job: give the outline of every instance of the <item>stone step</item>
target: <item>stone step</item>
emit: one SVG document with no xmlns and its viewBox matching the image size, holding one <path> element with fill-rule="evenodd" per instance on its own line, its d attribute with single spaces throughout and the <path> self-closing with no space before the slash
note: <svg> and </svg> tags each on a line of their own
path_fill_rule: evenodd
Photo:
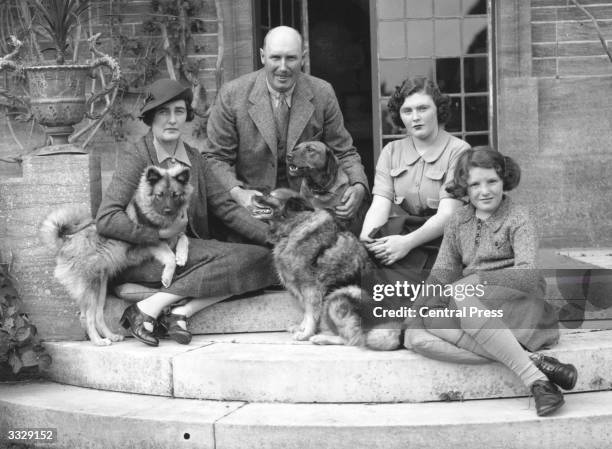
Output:
<svg viewBox="0 0 612 449">
<path fill-rule="evenodd" d="M 194 316 L 190 321 L 190 330 L 195 334 L 239 333 L 248 332 L 269 332 L 286 330 L 291 324 L 297 323 L 301 320 L 302 314 L 301 308 L 295 299 L 286 291 L 265 291 L 257 294 L 227 300 L 209 307 L 202 312 Z M 547 297 L 557 310 L 561 319 L 561 327 L 569 329 L 612 329 L 612 307 L 600 308 L 593 305 L 587 300 L 579 299 L 568 302 L 561 295 L 555 281 L 550 280 Z M 108 296 L 105 312 L 106 320 L 112 330 L 116 332 L 128 335 L 119 325 L 119 319 L 124 311 L 132 302 L 121 299 L 114 296 Z"/>
<path fill-rule="evenodd" d="M 213 305 L 190 319 L 189 327 L 193 334 L 241 333 L 250 332 L 284 331 L 292 324 L 301 321 L 302 313 L 297 303 L 287 291 L 265 291 L 254 295 L 230 299 Z M 108 296 L 105 311 L 106 321 L 113 332 L 129 335 L 119 324 L 119 320 L 123 312 L 132 302 L 121 299 L 114 296 Z"/>
<path fill-rule="evenodd" d="M 528 392 L 516 376 L 501 364 L 463 365 L 432 360 L 408 350 L 381 352 L 346 346 L 318 346 L 305 342 L 295 342 L 287 332 L 197 336 L 189 346 L 183 346 L 165 339 L 158 348 L 150 348 L 131 338 L 107 347 L 96 347 L 87 342 L 50 342 L 45 344 L 53 362 L 48 372 L 49 379 L 62 383 L 98 389 L 184 398 L 262 402 L 331 402 L 346 403 L 369 402 L 413 402 L 436 401 L 449 395 L 472 399 L 525 396 Z M 576 365 L 580 375 L 575 391 L 605 390 L 612 387 L 612 331 L 564 333 L 559 344 L 547 353 Z"/>
<path fill-rule="evenodd" d="M 466 445 L 472 449 L 504 448 L 509 449 L 600 449 L 611 446 L 612 392 L 567 394 L 565 406 L 551 417 L 537 418 L 532 400 L 522 398 L 415 404 L 290 404 L 205 401 L 169 398 L 92 390 L 46 382 L 0 385 L 0 444 L 10 428 L 57 428 L 57 441 L 47 446 L 54 449 L 80 448 L 96 449 L 167 448 L 263 449 L 294 448 L 340 449 L 349 448 L 385 448 L 452 449 Z"/>
</svg>

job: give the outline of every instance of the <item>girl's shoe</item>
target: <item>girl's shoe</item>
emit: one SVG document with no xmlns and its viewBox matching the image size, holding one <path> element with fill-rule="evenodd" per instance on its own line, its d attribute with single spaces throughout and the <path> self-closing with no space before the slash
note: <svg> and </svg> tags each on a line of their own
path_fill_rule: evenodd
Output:
<svg viewBox="0 0 612 449">
<path fill-rule="evenodd" d="M 146 322 L 150 323 L 154 327 L 156 320 L 152 317 L 140 311 L 136 303 L 125 309 L 120 321 L 121 326 L 130 330 L 130 332 L 135 338 L 144 343 L 151 346 L 158 346 L 160 341 L 150 332 L 145 329 L 144 324 Z"/>
<path fill-rule="evenodd" d="M 537 415 L 540 416 L 546 416 L 551 414 L 560 408 L 564 403 L 563 393 L 552 383 L 548 381 L 538 380 L 532 384 L 531 389 L 535 402 Z"/>
<path fill-rule="evenodd" d="M 571 390 L 575 387 L 577 380 L 577 371 L 574 365 L 561 363 L 560 361 L 555 358 L 537 353 L 534 353 L 529 356 L 539 370 L 543 372 L 548 378 L 552 382 L 565 390 Z"/>
</svg>

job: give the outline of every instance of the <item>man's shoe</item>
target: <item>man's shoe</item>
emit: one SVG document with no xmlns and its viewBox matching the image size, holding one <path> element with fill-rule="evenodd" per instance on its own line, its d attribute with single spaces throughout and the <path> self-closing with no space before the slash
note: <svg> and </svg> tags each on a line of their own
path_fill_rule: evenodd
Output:
<svg viewBox="0 0 612 449">
<path fill-rule="evenodd" d="M 532 384 L 531 391 L 535 401 L 537 416 L 546 416 L 551 414 L 560 408 L 564 403 L 563 393 L 552 383 L 548 381 L 538 380 Z"/>
<path fill-rule="evenodd" d="M 571 390 L 575 387 L 577 380 L 577 371 L 574 365 L 562 363 L 555 358 L 537 353 L 533 353 L 530 357 L 539 370 L 543 372 L 548 378 L 552 382 L 565 390 Z"/>
<path fill-rule="evenodd" d="M 152 327 L 156 323 L 154 318 L 140 311 L 136 304 L 134 304 L 125 310 L 120 320 L 120 324 L 126 329 L 129 329 L 131 334 L 140 341 L 150 346 L 158 346 L 159 342 L 157 338 L 153 336 L 151 332 L 147 331 L 143 324 L 146 322 L 151 323 Z"/>
</svg>

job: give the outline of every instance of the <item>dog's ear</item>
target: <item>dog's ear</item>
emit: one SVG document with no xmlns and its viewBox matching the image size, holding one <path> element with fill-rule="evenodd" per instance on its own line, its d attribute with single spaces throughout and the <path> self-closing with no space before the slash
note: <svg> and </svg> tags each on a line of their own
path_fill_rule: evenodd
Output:
<svg viewBox="0 0 612 449">
<path fill-rule="evenodd" d="M 158 183 L 163 177 L 163 174 L 159 168 L 154 166 L 150 166 L 146 168 L 145 172 L 145 176 L 146 180 L 150 185 L 154 185 Z"/>
<path fill-rule="evenodd" d="M 285 210 L 295 212 L 310 211 L 314 211 L 314 209 L 304 198 L 297 196 L 288 199 L 286 203 Z"/>
<path fill-rule="evenodd" d="M 183 185 L 185 185 L 189 182 L 190 176 L 190 169 L 187 167 L 185 167 L 177 173 L 174 177 L 175 180 Z"/>
<path fill-rule="evenodd" d="M 334 179 L 338 170 L 339 164 L 338 160 L 333 151 L 329 146 L 325 145 L 326 158 L 325 175 L 326 179 Z"/>
</svg>

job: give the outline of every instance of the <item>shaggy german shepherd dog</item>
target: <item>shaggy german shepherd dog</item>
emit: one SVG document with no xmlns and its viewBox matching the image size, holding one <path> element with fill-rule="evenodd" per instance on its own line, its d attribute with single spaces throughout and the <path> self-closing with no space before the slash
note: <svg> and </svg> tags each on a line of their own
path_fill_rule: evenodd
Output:
<svg viewBox="0 0 612 449">
<path fill-rule="evenodd" d="M 297 144 L 287 156 L 289 175 L 293 177 L 301 177 L 300 194 L 314 209 L 327 209 L 331 211 L 340 204 L 341 199 L 350 184 L 347 174 L 340 166 L 337 158 L 331 149 L 325 143 L 318 141 L 308 141 Z M 367 202 L 363 201 L 361 206 L 353 218 L 347 220 L 339 219 L 342 226 L 358 236 L 368 207 Z"/>
<path fill-rule="evenodd" d="M 188 254 L 188 239 L 183 233 L 171 242 L 166 242 L 153 246 L 136 245 L 123 241 L 103 237 L 97 233 L 94 221 L 89 214 L 76 209 L 64 208 L 52 212 L 42 223 L 40 231 L 41 240 L 57 252 L 57 262 L 54 275 L 80 307 L 81 318 L 90 340 L 97 346 L 109 345 L 114 341 L 123 340 L 123 336 L 111 332 L 105 322 L 103 313 L 106 296 L 107 281 L 125 268 L 139 264 L 152 257 L 163 263 L 162 284 L 166 287 L 170 285 L 177 265 L 182 266 L 186 263 Z M 132 221 L 159 229 L 166 228 L 186 214 L 193 187 L 189 184 L 190 168 L 178 166 L 168 169 L 151 166 L 144 170 L 138 187 L 125 212 Z M 170 247 L 176 245 L 176 256 Z"/>
<path fill-rule="evenodd" d="M 282 283 L 293 296 L 298 299 L 304 310 L 304 318 L 300 324 L 291 329 L 296 340 L 308 340 L 317 344 L 365 345 L 374 349 L 396 349 L 399 345 L 399 331 L 394 329 L 391 336 L 388 329 L 363 329 L 358 311 L 362 309 L 359 305 L 368 299 L 362 299 L 361 290 L 358 286 L 362 274 L 371 267 L 366 249 L 352 233 L 341 230 L 333 214 L 324 209 L 313 210 L 306 200 L 291 189 L 276 189 L 266 196 L 256 198 L 259 205 L 270 209 L 271 239 L 274 244 L 273 256 L 276 268 Z"/>
</svg>

